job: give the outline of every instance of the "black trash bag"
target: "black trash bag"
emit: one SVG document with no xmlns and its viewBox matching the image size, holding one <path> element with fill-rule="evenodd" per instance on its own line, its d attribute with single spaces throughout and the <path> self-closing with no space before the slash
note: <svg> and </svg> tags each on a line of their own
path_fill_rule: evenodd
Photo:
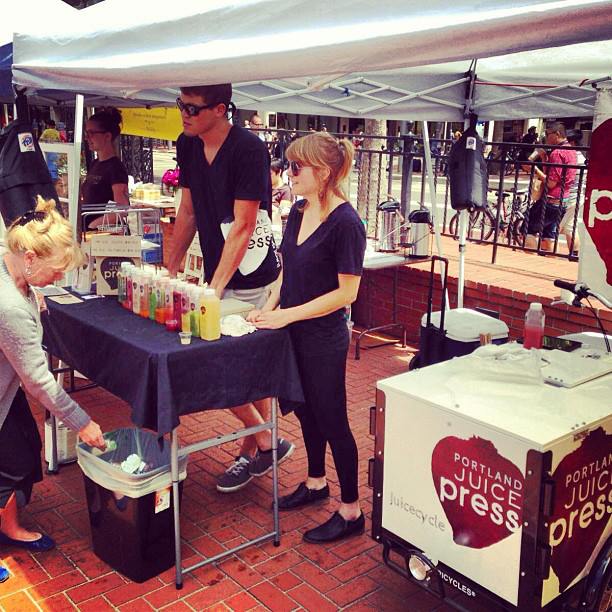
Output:
<svg viewBox="0 0 612 612">
<path fill-rule="evenodd" d="M 483 153 L 484 143 L 476 131 L 475 127 L 469 127 L 453 146 L 448 157 L 448 172 L 450 184 L 451 207 L 456 210 L 472 210 L 487 207 L 488 174 L 486 161 Z"/>
<path fill-rule="evenodd" d="M 17 218 L 29 210 L 33 209 L 36 204 L 36 198 L 39 194 L 46 199 L 55 199 L 58 210 L 60 209 L 58 196 L 41 149 L 29 125 L 23 122 L 16 121 L 7 125 L 0 133 L 0 213 L 7 228 Z"/>
</svg>

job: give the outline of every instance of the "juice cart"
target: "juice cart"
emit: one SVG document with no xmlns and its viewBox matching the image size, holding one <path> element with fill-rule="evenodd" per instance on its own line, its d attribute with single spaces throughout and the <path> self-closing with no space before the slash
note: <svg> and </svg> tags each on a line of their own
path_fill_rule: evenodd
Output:
<svg viewBox="0 0 612 612">
<path fill-rule="evenodd" d="M 371 425 L 375 438 L 375 456 L 370 463 L 370 478 L 374 491 L 372 538 L 383 545 L 383 556 L 388 566 L 460 610 L 597 610 L 610 577 L 612 548 L 612 372 L 612 356 L 602 350 L 597 357 L 585 346 L 556 360 L 557 351 L 525 351 L 516 344 L 516 359 L 502 360 L 481 352 L 379 381 Z M 512 344 L 501 347 L 482 347 L 490 351 L 512 351 Z"/>
</svg>

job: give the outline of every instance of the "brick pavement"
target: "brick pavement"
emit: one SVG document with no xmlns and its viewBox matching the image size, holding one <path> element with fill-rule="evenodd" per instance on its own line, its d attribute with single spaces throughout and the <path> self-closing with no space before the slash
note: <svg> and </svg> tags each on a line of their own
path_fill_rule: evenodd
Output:
<svg viewBox="0 0 612 612">
<path fill-rule="evenodd" d="M 27 525 L 47 531 L 58 543 L 57 550 L 33 555 L 16 549 L 0 549 L 0 559 L 14 575 L 0 587 L 0 609 L 7 612 L 79 610 L 97 612 L 109 610 L 134 611 L 157 610 L 319 610 L 361 610 L 410 611 L 447 610 L 444 605 L 383 566 L 380 547 L 369 536 L 372 492 L 366 485 L 367 462 L 373 451 L 373 440 L 369 433 L 369 406 L 373 404 L 375 383 L 378 379 L 404 371 L 413 351 L 392 346 L 363 352 L 361 361 L 348 360 L 348 388 L 350 417 L 360 451 L 360 490 L 368 523 L 366 534 L 351 540 L 324 547 L 302 543 L 302 532 L 327 518 L 338 501 L 339 489 L 331 457 L 328 453 L 329 478 L 334 500 L 319 506 L 280 515 L 283 535 L 280 547 L 275 548 L 271 542 L 247 549 L 215 567 L 201 568 L 187 577 L 183 591 L 175 591 L 172 569 L 140 585 L 130 582 L 97 558 L 91 550 L 84 489 L 79 468 L 75 465 L 63 466 L 59 476 L 46 476 L 35 488 L 33 501 L 24 513 Z M 196 454 L 190 458 L 182 508 L 183 554 L 191 562 L 271 528 L 270 500 L 271 476 L 254 479 L 242 493 L 219 495 L 214 488 L 215 477 L 237 452 L 237 442 Z M 104 430 L 130 425 L 128 405 L 99 388 L 78 393 L 79 402 L 98 419 Z M 306 458 L 295 417 L 290 416 L 280 420 L 281 434 L 297 442 L 297 449 L 292 458 L 280 466 L 281 494 L 290 491 L 305 475 Z M 181 442 L 191 442 L 202 434 L 231 431 L 237 422 L 223 410 L 184 417 L 180 430 Z M 38 423 L 42 422 L 42 409 L 33 406 Z"/>
</svg>

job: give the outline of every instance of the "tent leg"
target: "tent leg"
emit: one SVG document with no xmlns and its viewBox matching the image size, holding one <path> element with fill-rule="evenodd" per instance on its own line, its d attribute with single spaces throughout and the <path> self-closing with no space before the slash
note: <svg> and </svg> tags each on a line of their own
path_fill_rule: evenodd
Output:
<svg viewBox="0 0 612 612">
<path fill-rule="evenodd" d="M 84 107 L 84 96 L 77 93 L 75 103 L 74 141 L 72 157 L 69 161 L 70 166 L 69 177 L 69 218 L 76 236 L 78 209 L 78 201 L 80 181 L 81 150 L 82 146 L 83 119 Z"/>
<path fill-rule="evenodd" d="M 458 282 L 458 287 L 457 308 L 463 308 L 464 298 L 465 261 L 466 241 L 468 218 L 468 210 L 461 210 L 459 214 L 459 259 Z"/>
<path fill-rule="evenodd" d="M 425 172 L 427 176 L 431 206 L 431 213 L 433 225 L 437 252 L 440 257 L 443 257 L 443 251 L 441 241 L 440 231 L 437 220 L 437 204 L 433 170 L 427 121 L 423 121 L 423 142 L 425 161 Z"/>
</svg>

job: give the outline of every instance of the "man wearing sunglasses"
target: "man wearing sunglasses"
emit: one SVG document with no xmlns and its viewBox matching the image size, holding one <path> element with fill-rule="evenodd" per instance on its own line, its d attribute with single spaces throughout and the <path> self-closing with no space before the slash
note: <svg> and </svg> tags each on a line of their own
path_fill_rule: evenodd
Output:
<svg viewBox="0 0 612 612">
<path fill-rule="evenodd" d="M 169 273 L 174 277 L 197 229 L 204 259 L 205 279 L 221 298 L 235 297 L 261 308 L 268 298 L 270 285 L 278 276 L 280 267 L 271 230 L 271 196 L 270 159 L 266 145 L 252 132 L 229 122 L 227 115 L 231 104 L 232 84 L 183 87 L 176 104 L 181 112 L 183 131 L 177 142 L 177 160 L 180 168 L 181 202 L 174 229 L 174 242 L 168 264 Z M 241 489 L 255 476 L 261 476 L 272 468 L 271 436 L 265 431 L 243 439 L 241 451 L 236 460 L 218 480 L 217 489 L 222 492 L 232 492 Z M 261 424 L 270 417 L 270 400 L 261 401 L 231 409 L 247 428 Z M 278 460 L 288 458 L 295 448 L 290 442 L 280 439 L 278 449 Z"/>
</svg>

